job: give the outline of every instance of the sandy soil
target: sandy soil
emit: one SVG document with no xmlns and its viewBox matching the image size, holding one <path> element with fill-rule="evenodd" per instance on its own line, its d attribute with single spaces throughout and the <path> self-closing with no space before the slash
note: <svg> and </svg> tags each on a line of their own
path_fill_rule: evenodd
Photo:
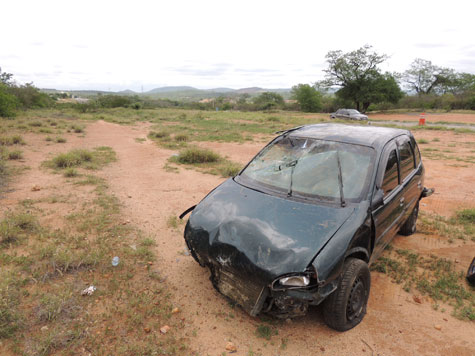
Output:
<svg viewBox="0 0 475 356">
<path fill-rule="evenodd" d="M 280 325 L 278 334 L 269 341 L 257 337 L 255 331 L 261 320 L 249 316 L 238 308 L 231 308 L 225 299 L 214 290 L 208 279 L 209 273 L 184 253 L 183 224 L 176 229 L 167 226 L 167 220 L 200 201 L 209 191 L 222 182 L 222 178 L 180 167 L 178 172 L 167 171 L 164 166 L 170 156 L 176 152 L 160 148 L 150 141 L 136 142 L 136 138 L 146 138 L 148 127 L 144 124 L 133 127 L 116 125 L 100 121 L 88 126 L 86 137 L 68 137 L 68 144 L 47 146 L 38 139 L 28 137 L 28 142 L 35 147 L 35 151 L 25 153 L 25 160 L 31 168 L 12 183 L 12 192 L 6 194 L 2 206 L 9 207 L 22 199 L 48 195 L 48 186 L 52 184 L 51 174 L 38 168 L 47 153 L 62 151 L 75 147 L 90 148 L 100 146 L 110 146 L 116 151 L 118 160 L 98 173 L 107 180 L 112 191 L 122 201 L 124 217 L 156 240 L 159 260 L 153 267 L 164 276 L 173 293 L 172 300 L 180 309 L 186 324 L 185 333 L 192 349 L 201 355 L 220 355 L 225 351 L 226 341 L 232 341 L 238 348 L 236 355 L 260 354 L 271 355 L 469 355 L 475 355 L 475 323 L 460 321 L 445 313 L 433 310 L 429 299 L 420 304 L 413 302 L 412 296 L 384 275 L 372 272 L 372 287 L 367 316 L 359 326 L 345 333 L 336 332 L 325 326 L 319 308 L 313 308 L 307 316 Z M 423 202 L 421 209 L 449 215 L 461 206 L 473 206 L 475 199 L 473 177 L 475 170 L 473 165 L 453 167 L 454 161 L 424 160 L 427 172 L 426 186 L 437 188 L 437 193 Z M 410 237 L 396 237 L 394 245 L 460 260 L 460 268 L 465 270 L 475 250 L 475 243 L 449 245 L 435 236 L 416 234 Z M 262 147 L 262 143 L 203 143 L 208 147 L 238 162 L 245 163 Z M 459 142 L 472 140 L 474 136 L 435 132 L 423 132 L 427 139 L 439 137 L 442 145 L 454 140 Z M 32 192 L 31 187 L 36 184 L 43 186 L 41 192 Z M 452 149 L 456 152 L 466 148 L 460 145 Z M 440 325 L 442 330 L 435 330 L 434 325 Z M 280 348 L 283 342 L 287 348 Z"/>
</svg>

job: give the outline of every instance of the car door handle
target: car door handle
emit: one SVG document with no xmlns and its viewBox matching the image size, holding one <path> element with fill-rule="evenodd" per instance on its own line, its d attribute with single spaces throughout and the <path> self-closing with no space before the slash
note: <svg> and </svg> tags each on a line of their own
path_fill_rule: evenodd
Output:
<svg viewBox="0 0 475 356">
<path fill-rule="evenodd" d="M 402 199 L 401 197 L 399 201 L 400 203 L 401 208 L 404 204 L 404 202 L 405 200 L 403 196 Z"/>
<path fill-rule="evenodd" d="M 420 180 L 417 185 L 418 188 L 420 189 L 422 187 L 422 183 Z"/>
</svg>

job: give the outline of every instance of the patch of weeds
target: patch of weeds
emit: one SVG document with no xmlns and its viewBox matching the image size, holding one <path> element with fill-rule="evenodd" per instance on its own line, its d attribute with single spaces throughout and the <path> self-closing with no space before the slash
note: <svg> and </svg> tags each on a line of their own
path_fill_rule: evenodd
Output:
<svg viewBox="0 0 475 356">
<path fill-rule="evenodd" d="M 50 142 L 54 141 L 53 140 L 53 138 L 49 136 L 48 135 L 45 139 L 45 141 Z"/>
<path fill-rule="evenodd" d="M 146 141 L 146 139 L 144 138 L 135 138 L 135 141 L 139 143 L 142 143 Z"/>
<path fill-rule="evenodd" d="M 178 134 L 174 136 L 175 141 L 182 142 L 187 142 L 189 139 L 188 135 L 184 134 Z"/>
<path fill-rule="evenodd" d="M 63 174 L 65 178 L 66 177 L 69 178 L 76 177 L 80 174 L 78 172 L 75 168 L 71 167 L 67 167 L 69 168 L 66 168 Z"/>
<path fill-rule="evenodd" d="M 110 147 L 97 147 L 93 151 L 82 149 L 75 149 L 65 153 L 59 154 L 50 161 L 45 162 L 46 166 L 51 168 L 62 169 L 74 167 L 82 167 L 88 169 L 97 169 L 107 164 L 116 160 L 115 153 Z"/>
<path fill-rule="evenodd" d="M 2 269 L 0 272 L 0 339 L 12 337 L 16 331 L 21 327 L 21 321 L 20 314 L 18 310 L 19 300 L 19 289 L 17 288 L 15 280 L 18 279 L 13 274 Z"/>
<path fill-rule="evenodd" d="M 61 318 L 70 318 L 70 319 L 75 317 L 80 308 L 76 299 L 73 295 L 72 291 L 61 291 L 58 293 L 51 294 L 53 293 L 44 294 L 40 299 L 37 307 L 36 308 L 36 313 L 37 317 L 40 322 L 49 322 Z"/>
<path fill-rule="evenodd" d="M 461 319 L 475 320 L 475 289 L 467 284 L 465 280 L 465 274 L 455 268 L 455 264 L 451 261 L 431 254 L 429 257 L 421 256 L 413 251 L 404 249 L 400 249 L 390 252 L 386 252 L 372 266 L 372 270 L 387 274 L 397 283 L 403 283 L 403 289 L 407 292 L 417 289 L 422 294 L 430 296 L 433 300 L 451 304 L 454 308 L 453 315 Z M 439 303 L 436 301 L 434 309 L 439 309 Z"/>
<path fill-rule="evenodd" d="M 14 135 L 12 136 L 0 136 L 0 146 L 23 145 L 25 145 L 25 142 L 21 135 Z"/>
<path fill-rule="evenodd" d="M 8 213 L 3 220 L 0 221 L 0 246 L 16 242 L 20 240 L 27 233 L 35 231 L 38 227 L 38 225 L 35 217 L 31 214 L 22 212 L 16 213 Z"/>
<path fill-rule="evenodd" d="M 86 175 L 85 179 L 78 181 L 77 181 L 73 184 L 80 185 L 99 185 L 104 183 L 104 180 L 96 176 L 92 175 Z"/>
<path fill-rule="evenodd" d="M 181 151 L 177 157 L 177 162 L 185 164 L 191 164 L 212 163 L 217 162 L 222 159 L 220 155 L 210 150 L 197 147 L 191 147 Z"/>
<path fill-rule="evenodd" d="M 170 133 L 165 131 L 150 131 L 148 135 L 149 138 L 152 139 L 161 139 L 168 138 L 170 137 Z"/>
<path fill-rule="evenodd" d="M 223 177 L 233 177 L 237 175 L 240 171 L 242 169 L 242 165 L 231 161 L 224 161 L 216 167 L 216 172 L 220 174 Z"/>
<path fill-rule="evenodd" d="M 84 127 L 79 125 L 71 125 L 70 127 L 73 132 L 76 133 L 83 133 L 84 131 Z"/>
<path fill-rule="evenodd" d="M 430 142 L 426 139 L 420 138 L 422 139 L 417 140 L 417 143 L 420 144 L 427 144 Z"/>
<path fill-rule="evenodd" d="M 55 138 L 55 142 L 58 143 L 65 143 L 67 142 L 66 138 L 58 136 L 58 137 Z"/>
<path fill-rule="evenodd" d="M 180 221 L 177 216 L 171 215 L 167 220 L 167 227 L 170 228 L 176 229 L 178 226 L 180 222 Z"/>
<path fill-rule="evenodd" d="M 277 335 L 278 335 L 278 330 L 274 327 L 268 325 L 262 324 L 260 324 L 256 329 L 256 333 L 257 337 L 267 339 L 265 340 L 270 340 L 272 336 Z"/>
<path fill-rule="evenodd" d="M 41 121 L 37 120 L 33 121 L 30 121 L 28 124 L 28 126 L 33 127 L 39 127 L 43 126 L 43 123 Z"/>
<path fill-rule="evenodd" d="M 431 141 L 434 142 L 440 142 L 440 139 L 439 138 L 435 138 Z"/>
<path fill-rule="evenodd" d="M 37 131 L 41 133 L 51 134 L 54 132 L 49 128 L 41 128 Z"/>
<path fill-rule="evenodd" d="M 9 151 L 7 154 L 7 158 L 10 160 L 18 160 L 23 158 L 23 152 L 20 150 L 15 150 L 13 151 Z"/>
</svg>

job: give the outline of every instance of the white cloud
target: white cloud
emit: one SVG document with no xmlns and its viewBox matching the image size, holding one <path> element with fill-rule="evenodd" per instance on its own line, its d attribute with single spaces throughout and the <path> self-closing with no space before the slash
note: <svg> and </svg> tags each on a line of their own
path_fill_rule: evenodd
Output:
<svg viewBox="0 0 475 356">
<path fill-rule="evenodd" d="M 0 24 L 0 65 L 4 71 L 14 73 L 17 80 L 26 82 L 33 81 L 39 87 L 108 89 L 119 90 L 128 88 L 138 90 L 142 84 L 145 90 L 162 85 L 189 85 L 205 88 L 228 86 L 236 88 L 253 86 L 274 87 L 289 87 L 300 82 L 313 82 L 323 77 L 324 57 L 329 50 L 339 49 L 349 51 L 367 44 L 373 45 L 376 51 L 390 55 L 390 59 L 383 65 L 383 70 L 402 71 L 407 68 L 414 58 L 426 58 L 438 65 L 449 66 L 458 70 L 475 72 L 474 38 L 475 26 L 471 18 L 475 5 L 468 1 L 456 0 L 450 2 L 426 1 L 340 1 L 331 3 L 316 1 L 254 1 L 242 0 L 238 2 L 214 1 L 85 1 L 77 2 L 55 1 L 28 1 L 16 0 L 2 4 L 2 20 Z"/>
</svg>

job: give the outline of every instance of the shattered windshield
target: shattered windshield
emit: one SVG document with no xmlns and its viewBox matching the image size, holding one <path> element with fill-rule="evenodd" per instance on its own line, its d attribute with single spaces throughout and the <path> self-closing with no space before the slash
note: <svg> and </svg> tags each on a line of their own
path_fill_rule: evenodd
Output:
<svg viewBox="0 0 475 356">
<path fill-rule="evenodd" d="M 344 200 L 359 201 L 366 191 L 372 170 L 374 151 L 370 147 L 306 138 L 291 137 L 287 136 L 266 147 L 246 168 L 238 178 L 241 183 L 285 193 L 289 196 L 296 196 L 306 198 L 317 198 L 336 201 L 340 200 L 344 206 Z"/>
</svg>

